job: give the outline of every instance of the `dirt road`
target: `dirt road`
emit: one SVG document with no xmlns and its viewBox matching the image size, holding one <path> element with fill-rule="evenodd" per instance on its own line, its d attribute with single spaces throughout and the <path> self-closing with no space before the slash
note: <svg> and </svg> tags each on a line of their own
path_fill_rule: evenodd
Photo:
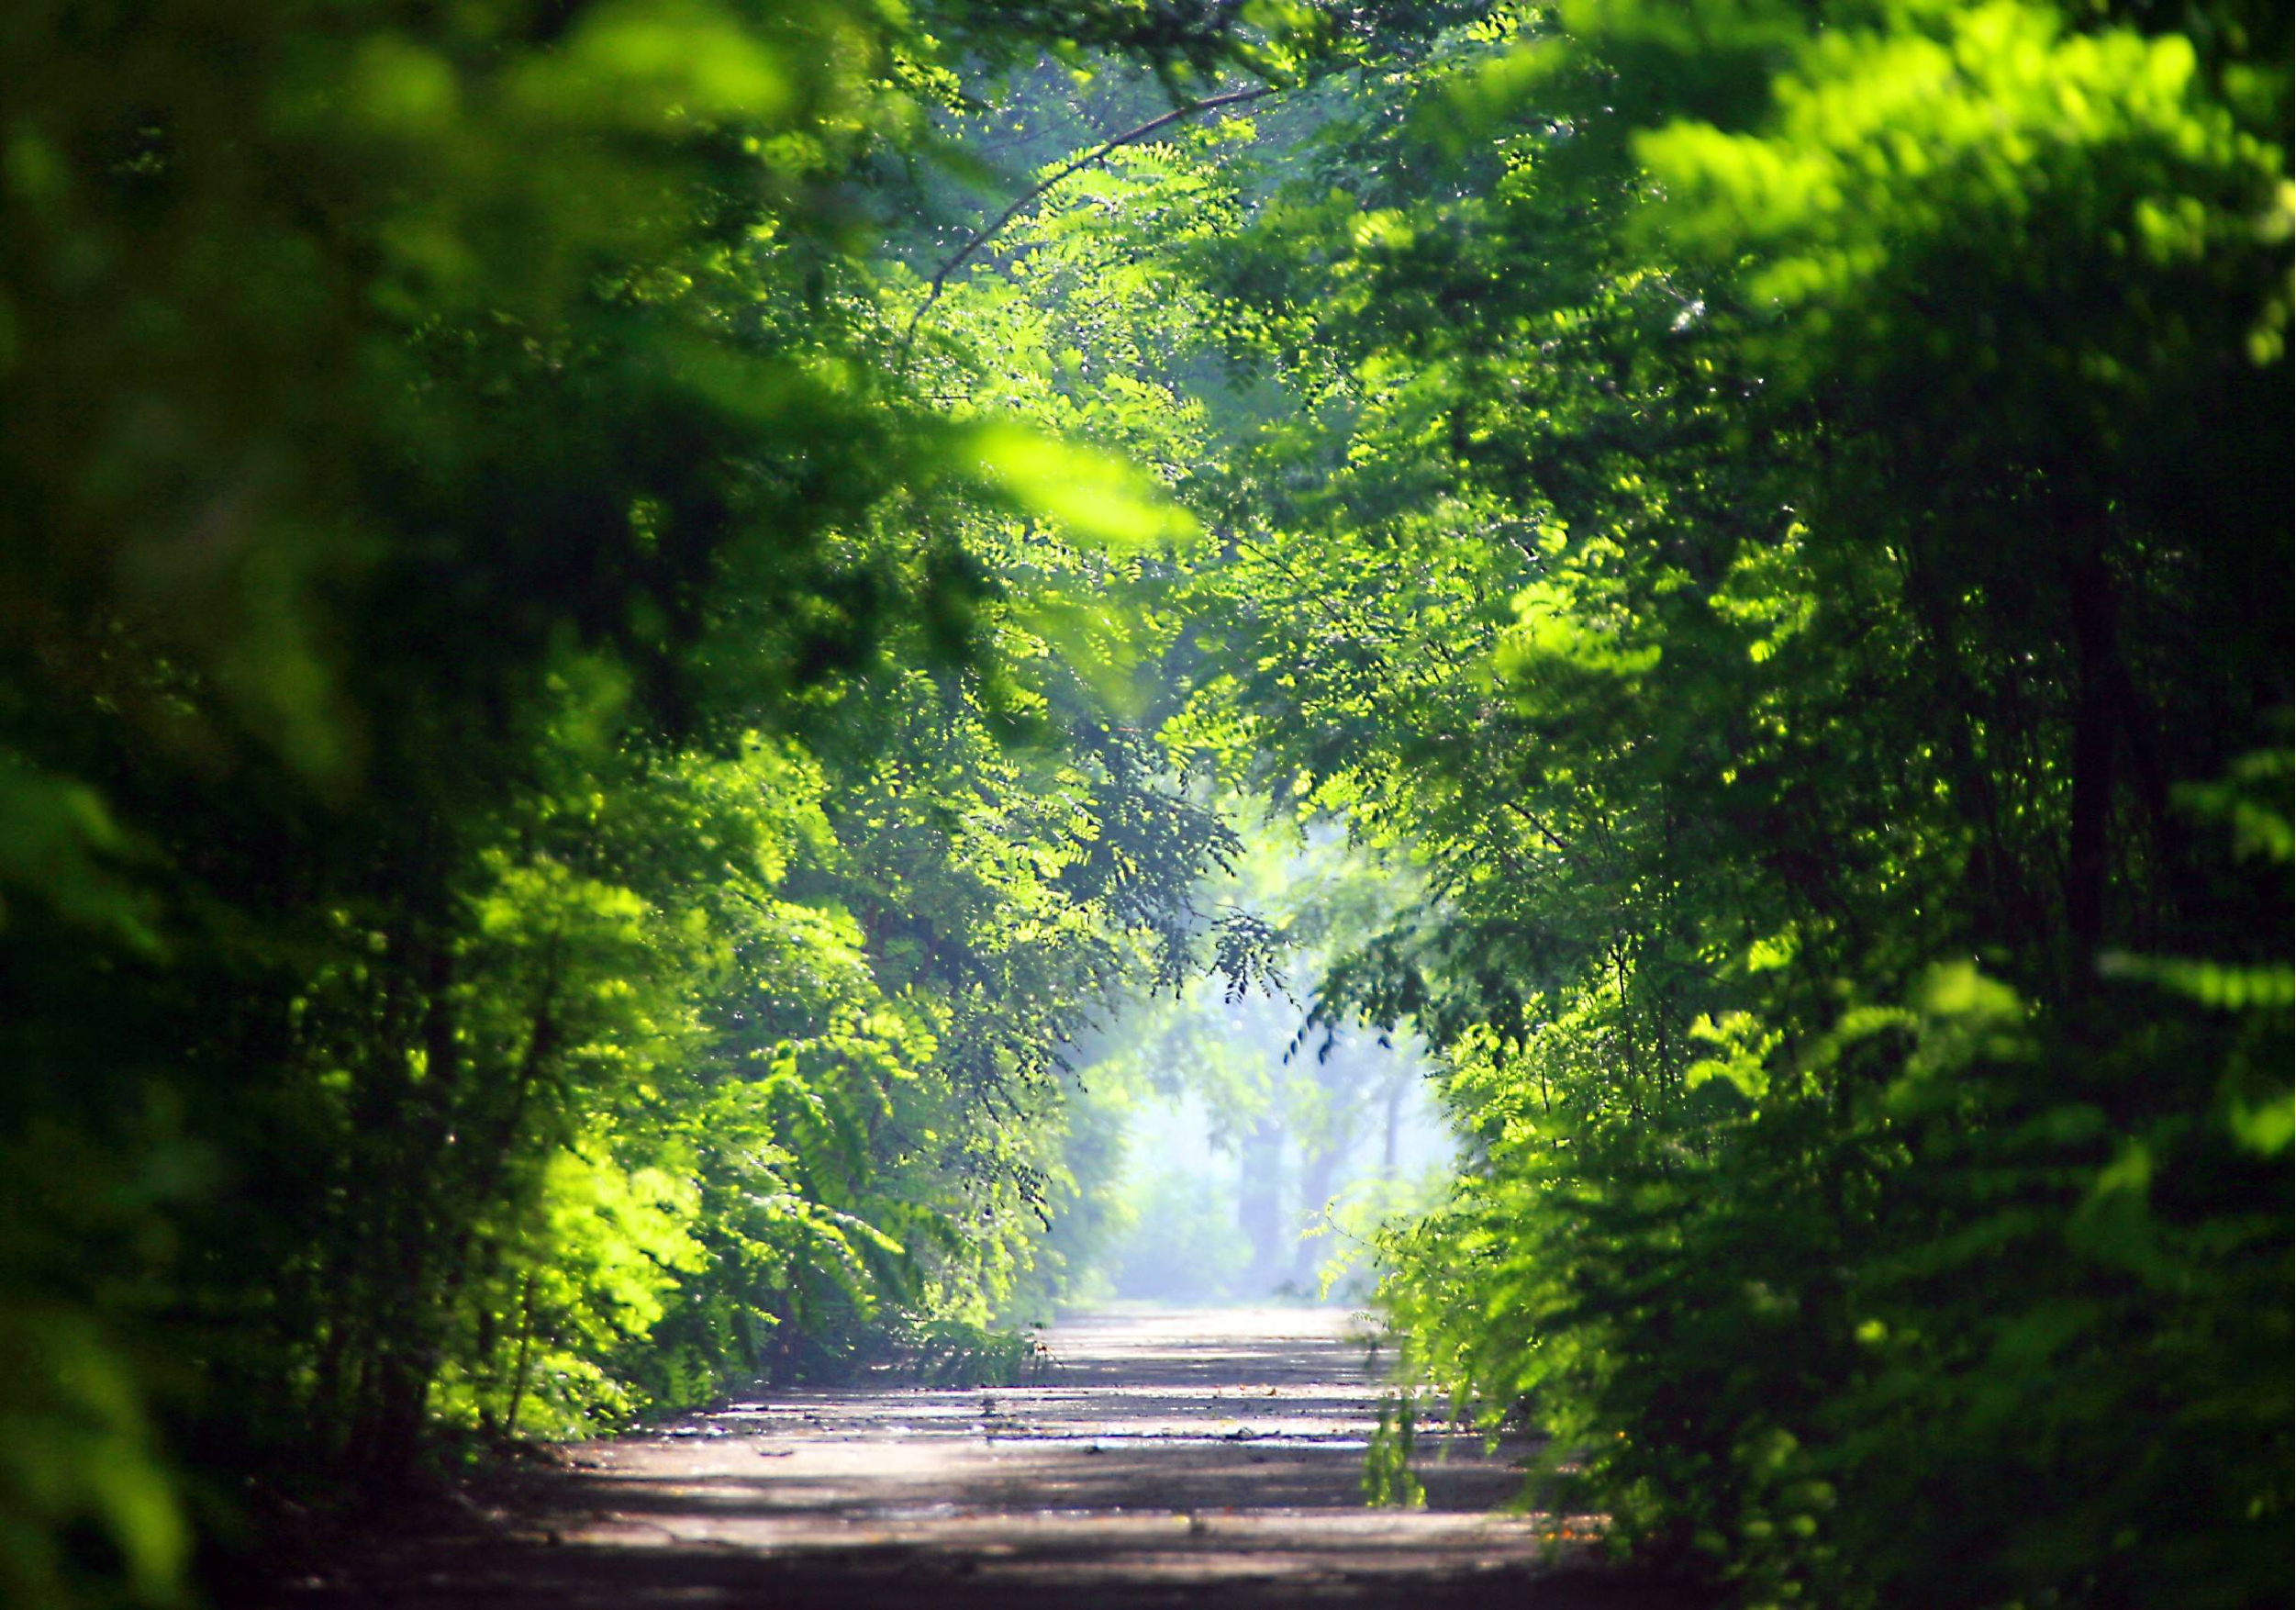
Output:
<svg viewBox="0 0 2296 1610">
<path fill-rule="evenodd" d="M 798 1606 L 1131 1610 L 1137 1606 L 1523 1604 L 1537 1610 L 1621 1610 L 1676 1603 L 1599 1571 L 1557 1533 L 1585 1531 L 1584 1518 L 1490 1514 L 1517 1489 L 1516 1449 L 1487 1454 L 1478 1437 L 1421 1434 L 1424 1510 L 1366 1510 L 1361 1497 L 1362 1456 L 1376 1417 L 1377 1387 L 1344 1316 L 1316 1309 L 1255 1309 L 1101 1316 L 1063 1324 L 1047 1334 L 1049 1362 L 1032 1383 L 982 1392 L 903 1388 L 807 1392 L 730 1406 L 649 1437 L 580 1446 L 518 1508 L 508 1535 L 424 1543 L 312 1577 L 289 1601 L 311 1605 L 668 1610 L 670 1606 Z"/>
</svg>

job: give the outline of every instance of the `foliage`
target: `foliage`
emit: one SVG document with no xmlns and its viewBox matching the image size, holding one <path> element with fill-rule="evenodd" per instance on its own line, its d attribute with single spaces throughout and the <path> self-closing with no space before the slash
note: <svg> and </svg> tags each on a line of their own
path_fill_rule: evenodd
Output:
<svg viewBox="0 0 2296 1610">
<path fill-rule="evenodd" d="M 1324 973 L 1317 1011 L 1414 1024 L 1438 1045 L 1470 1161 L 1443 1206 L 1390 1232 L 1385 1301 L 1420 1372 L 1474 1414 L 1545 1426 L 1579 1499 L 1613 1515 L 1620 1544 L 1727 1583 L 1744 1603 L 2251 1604 L 2285 1596 L 2289 1455 L 2287 723 L 2289 720 L 2286 18 L 2239 6 L 2068 13 L 2023 4 L 1792 7 L 1597 4 L 1499 12 L 1387 74 L 1324 85 L 1232 145 L 1102 180 L 1103 235 L 1174 207 L 1217 221 L 1137 272 L 1195 295 L 1157 309 L 1186 375 L 1216 352 L 1232 366 L 1202 397 L 1220 476 L 1197 495 L 1219 539 L 1185 581 L 1192 700 L 1170 734 L 1212 767 L 1417 859 L 1432 898 L 1349 945 Z"/>
<path fill-rule="evenodd" d="M 1489 1424 L 1534 1419 L 1619 1544 L 1761 1603 L 2241 1605 L 2287 1597 L 2290 1497 L 2290 37 L 2285 7 L 1993 0 L 1570 0 L 1559 6 L 585 3 L 301 6 L 19 5 L 0 24 L 12 100 L 0 140 L 0 1596 L 29 1604 L 181 1600 L 249 1489 L 370 1490 L 497 1439 L 613 1426 L 750 1379 L 809 1380 L 899 1359 L 952 1380 L 1025 1368 L 1009 1317 L 1057 1292 L 1111 1239 L 1112 1112 L 1063 1094 L 1117 1002 L 1175 995 L 1160 1068 L 1188 1070 L 1241 1136 L 1280 1104 L 1347 1125 L 1365 1094 L 1338 1036 L 1360 1018 L 1431 1044 L 1466 1159 L 1440 1202 L 1385 1233 L 1383 1297 L 1417 1380 Z M 1403 900 L 1286 865 L 1232 910 L 1205 907 L 1245 798 L 1411 873 Z M 1239 82 L 1269 92 L 1088 162 L 943 268 L 1031 173 Z M 1280 1089 L 1221 1066 L 1189 1032 L 1232 1012 L 1300 1043 Z M 1408 1498 L 1407 1418 L 1381 1444 L 1374 1493 Z M 1315 957 L 1298 1012 L 1265 989 L 1285 948 Z"/>
<path fill-rule="evenodd" d="M 24 1604 L 173 1601 L 242 1522 L 247 1493 L 388 1487 L 477 1441 L 612 1426 L 758 1375 L 800 1379 L 904 1351 L 969 1371 L 1013 1362 L 986 1326 L 1033 1260 L 1058 1159 L 1060 1048 L 1104 1001 L 1192 965 L 1191 890 L 1227 832 L 1117 708 L 1131 637 L 1067 627 L 1082 599 L 1168 561 L 1192 524 L 1158 486 L 1044 407 L 960 407 L 931 395 L 894 353 L 882 252 L 904 180 L 964 98 L 953 67 L 1112 47 L 1175 82 L 1250 53 L 1232 17 L 1143 28 L 1131 7 L 659 4 L 237 6 L 30 5 L 0 24 L 12 98 L 0 162 L 0 381 L 9 404 L 0 655 L 0 1040 L 12 1065 L 0 1122 L 0 1597 Z"/>
</svg>

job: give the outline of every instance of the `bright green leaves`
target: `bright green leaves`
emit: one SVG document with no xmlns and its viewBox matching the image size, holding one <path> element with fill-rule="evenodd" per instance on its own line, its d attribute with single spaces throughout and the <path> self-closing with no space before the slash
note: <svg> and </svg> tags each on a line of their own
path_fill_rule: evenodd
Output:
<svg viewBox="0 0 2296 1610">
<path fill-rule="evenodd" d="M 2212 362 L 2212 339 L 2254 343 L 2271 327 L 2280 290 L 2255 272 L 2257 230 L 2286 173 L 2268 129 L 2246 128 L 2200 83 L 2187 39 L 2118 29 L 2069 33 L 2052 7 L 2007 1 L 1936 9 L 1928 27 L 1869 32 L 1837 28 L 1802 47 L 1775 84 L 1773 109 L 1746 130 L 1679 120 L 1640 132 L 1633 150 L 1664 196 L 1642 219 L 1647 239 L 1713 264 L 1744 262 L 1743 292 L 1750 309 L 1784 315 L 1755 346 L 1778 376 L 1799 386 L 1845 373 L 1882 384 L 1894 368 L 1989 376 L 1995 402 L 1970 392 L 1953 408 L 1986 407 L 1986 427 L 2003 437 L 2072 424 L 2116 436 L 2127 422 L 2112 416 L 2182 364 Z M 2202 326 L 2165 328 L 2155 308 L 2197 276 L 2229 302 Z M 1952 282 L 1960 307 L 1974 306 L 1972 276 L 1989 285 L 1995 309 L 1976 324 L 1939 315 L 1933 286 Z M 2076 418 L 2052 421 L 2049 412 L 2079 407 Z"/>
<path fill-rule="evenodd" d="M 2061 203 L 2044 188 L 2066 157 L 2082 149 L 2143 141 L 2182 162 L 2236 161 L 2233 129 L 2191 99 L 2192 47 L 2179 36 L 2148 39 L 2123 32 L 2064 37 L 2051 11 L 2020 4 L 1995 4 L 1948 12 L 1945 36 L 1831 34 L 1776 84 L 1775 131 L 1763 137 L 1725 135 L 1711 127 L 1679 123 L 1642 135 L 1635 149 L 1667 190 L 1671 238 L 1700 247 L 1743 242 L 1748 233 L 1784 241 L 1832 238 L 1825 251 L 1778 261 L 1756 274 L 1750 290 L 1790 303 L 1839 298 L 1882 265 L 1882 244 L 1867 221 L 1884 217 L 1935 230 L 1950 217 L 1964 226 L 1996 210 L 2015 216 Z M 2157 219 L 2133 245 L 2176 252 L 2175 237 L 2200 215 L 2196 198 L 2166 196 L 2134 200 L 2134 221 Z"/>
<path fill-rule="evenodd" d="M 1390 1235 L 1389 1303 L 1425 1381 L 1546 1425 L 1580 1464 L 1575 1487 L 1655 1551 L 1703 1549 L 1747 1603 L 2079 1595 L 2218 1604 L 2285 1591 L 2286 1413 L 2286 28 L 2231 6 L 2134 22 L 2010 0 L 1876 7 L 1590 0 L 1446 40 L 1441 65 L 1348 100 L 1249 197 L 1240 230 L 1192 264 L 1260 396 L 1237 407 L 1220 553 L 1196 580 L 1197 702 L 1178 730 L 1223 766 L 1418 855 L 1436 898 L 1329 982 L 1430 1032 L 1478 1166 L 1441 1210 Z M 2212 1452 L 2129 1459 L 2125 1426 L 2148 1415 Z"/>
<path fill-rule="evenodd" d="M 1044 9 L 612 0 L 554 6 L 33 4 L 0 21 L 10 102 L 0 150 L 6 531 L 0 533 L 0 882 L 7 1083 L 0 1273 L 28 1384 L 0 1393 L 0 1595 L 45 1602 L 58 1537 L 109 1597 L 165 1598 L 189 1553 L 150 1419 L 218 1454 L 200 1490 L 239 1495 L 267 1468 L 405 1477 L 440 1428 L 482 1441 L 609 1425 L 741 1379 L 827 1373 L 895 1345 L 910 1320 L 980 1325 L 1029 1271 L 1056 1175 L 1059 1049 L 1114 995 L 1190 965 L 1190 889 L 1228 831 L 1121 711 L 1174 630 L 1153 598 L 1196 529 L 1169 492 L 1205 461 L 1203 419 L 1154 368 L 1168 326 L 1118 352 L 1108 305 L 1155 306 L 1165 281 L 1080 240 L 1034 264 L 1076 299 L 1058 320 L 983 288 L 956 337 L 913 367 L 891 360 L 884 247 L 959 84 L 947 65 L 1110 40 L 1203 82 L 1237 56 L 1231 18 L 1169 27 L 1127 5 Z M 1191 140 L 1187 162 L 1139 153 L 1138 224 L 1220 235 L 1240 191 L 1208 157 L 1242 129 Z M 1265 61 L 1302 73 L 1330 18 L 1268 10 Z"/>
<path fill-rule="evenodd" d="M 1590 677 L 1632 681 L 1657 666 L 1665 649 L 1657 642 L 1625 647 L 1622 630 L 1607 619 L 1611 613 L 1562 584 L 1542 581 L 1516 596 L 1516 623 L 1502 636 L 1496 652 L 1500 673 L 1520 683 L 1534 683 L 1550 675 L 1576 673 Z"/>
<path fill-rule="evenodd" d="M 1365 1503 L 1376 1507 L 1422 1508 L 1427 1501 L 1423 1485 L 1411 1469 L 1415 1435 L 1417 1404 L 1414 1393 L 1409 1391 L 1381 1394 L 1378 1409 L 1378 1419 L 1365 1459 L 1363 1486 Z"/>
<path fill-rule="evenodd" d="M 1192 882 L 1208 824 L 1178 816 L 1148 755 L 1114 751 L 1054 766 L 1005 752 L 967 680 L 920 669 L 884 676 L 800 741 L 748 734 L 723 752 L 622 752 L 588 743 L 584 676 L 563 677 L 564 748 L 546 751 L 553 790 L 523 802 L 522 852 L 483 849 L 450 1008 L 459 1024 L 451 1078 L 424 1066 L 413 1083 L 429 1100 L 464 1090 L 525 1091 L 510 1200 L 483 1213 L 480 1267 L 459 1317 L 475 1345 L 450 1348 L 438 1409 L 458 1424 L 563 1433 L 620 1423 L 650 1405 L 696 1401 L 732 1378 L 833 1376 L 942 1324 L 983 1325 L 1031 1270 L 1058 1154 L 1052 1057 L 1085 1008 L 1158 967 L 1156 925 Z"/>
<path fill-rule="evenodd" d="M 700 1270 L 707 1254 L 695 1235 L 700 1195 L 698 1182 L 653 1168 L 627 1168 L 616 1163 L 602 1164 L 574 1150 L 559 1152 L 547 1164 L 540 1205 L 549 1239 L 532 1250 L 543 1292 L 571 1314 L 588 1308 L 592 1322 L 610 1326 L 626 1337 L 643 1337 L 663 1316 L 664 1301 L 681 1276 Z M 577 1335 L 562 1338 L 568 1345 L 589 1339 Z"/>
<path fill-rule="evenodd" d="M 2289 1150 L 2296 1135 L 2296 1096 L 2285 1090 L 2252 1104 L 2235 1097 L 2227 1114 L 2229 1128 L 2242 1149 L 2267 1157 L 2275 1157 Z"/>
<path fill-rule="evenodd" d="M 1748 1102 L 1759 1102 L 1769 1090 L 1769 1075 L 1766 1061 L 1784 1040 L 1781 1032 L 1767 1028 L 1748 1012 L 1733 1012 L 1716 1016 L 1709 1013 L 1692 1024 L 1689 1032 L 1693 1039 L 1711 1047 L 1711 1053 L 1689 1064 L 1683 1072 L 1683 1089 L 1692 1092 L 1710 1081 L 1722 1080 L 1734 1088 Z"/>
<path fill-rule="evenodd" d="M 976 427 L 964 449 L 978 464 L 985 483 L 1007 495 L 1021 511 L 1043 518 L 1075 540 L 1124 553 L 1190 537 L 1198 531 L 1198 522 L 1136 467 L 1109 454 L 1020 427 L 999 424 Z"/>
<path fill-rule="evenodd" d="M 40 1285 L 8 1334 L 86 1368 L 28 1376 L 0 1477 L 37 1522 L 91 1522 L 154 1594 L 184 1557 L 122 1342 L 148 1322 L 274 1446 L 324 1461 L 387 1420 L 402 1466 L 429 1408 L 483 1436 L 606 1424 L 738 1378 L 823 1376 L 920 1336 L 969 1358 L 999 1302 L 1051 1280 L 1039 1219 L 1080 1189 L 1059 1149 L 1062 1049 L 1109 1001 L 1201 963 L 1197 879 L 1235 853 L 1208 775 L 1398 851 L 1426 880 L 1410 908 L 1334 916 L 1322 1000 L 1426 1031 L 1477 1164 L 1442 1207 L 1388 1237 L 1418 1365 L 1495 1417 L 1526 1399 L 1626 1537 L 1707 1552 L 1754 1600 L 2246 1603 L 2285 1586 L 2288 1069 L 2286 634 L 2287 64 L 2257 9 L 2123 19 L 2012 0 L 1858 6 L 1571 0 L 1551 17 L 1516 8 L 1087 6 L 1002 37 L 998 7 L 898 7 L 599 0 L 539 44 L 522 9 L 463 4 L 335 17 L 165 1 L 11 17 L 0 377 L 9 388 L 0 805 L 14 1134 L 0 1273 Z M 921 274 L 866 261 L 927 146 L 920 100 L 979 129 L 951 61 L 1081 57 L 1118 40 L 1190 87 L 1235 61 L 1287 84 L 1381 61 L 1088 168 L 978 253 L 895 358 Z M 126 1154 L 145 1107 L 197 1113 L 203 1143 L 117 1167 L 125 1252 L 57 1257 L 50 1155 Z M 1157 84 L 1029 76 L 1021 171 L 1138 118 Z M 1280 1105 L 1335 1126 L 1345 1082 L 1277 1089 L 1209 1057 L 1201 1079 L 1237 1129 Z M 1215 943 L 1243 977 L 1278 927 L 1229 920 Z M 261 1316 L 223 1341 L 169 1328 L 182 1310 Z M 46 1571 L 36 1535 L 0 1519 L 7 1556 Z M 173 1208 L 219 1158 L 233 1188 Z"/>
<path fill-rule="evenodd" d="M 1814 593 L 1818 579 L 1807 568 L 1803 548 L 1810 535 L 1806 528 L 1796 523 L 1774 543 L 1746 544 L 1733 559 L 1722 583 L 1707 599 L 1710 609 L 1747 633 L 1746 655 L 1755 665 L 1767 664 L 1779 655 L 1819 618 L 1820 603 Z"/>
<path fill-rule="evenodd" d="M 1100 598 L 1083 596 L 1057 585 L 1046 584 L 1034 588 L 1015 609 L 1009 631 L 1016 635 L 1011 646 L 1029 648 L 1073 676 L 1104 710 L 1120 716 L 1136 717 L 1143 701 L 1139 675 L 1154 643 L 1136 615 Z"/>
<path fill-rule="evenodd" d="M 679 117 L 769 126 L 793 108 L 815 67 L 800 67 L 786 50 L 762 37 L 753 21 L 731 7 L 698 0 L 614 0 L 589 9 L 576 24 L 563 51 L 536 64 L 517 89 L 541 107 L 580 106 L 596 117 L 647 131 L 648 122 Z M 813 45 L 830 44 L 835 30 L 828 28 Z"/>
</svg>

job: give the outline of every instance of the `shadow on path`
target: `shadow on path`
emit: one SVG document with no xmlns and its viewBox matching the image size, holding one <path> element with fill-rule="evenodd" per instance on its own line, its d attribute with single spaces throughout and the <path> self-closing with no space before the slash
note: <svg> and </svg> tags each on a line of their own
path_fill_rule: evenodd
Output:
<svg viewBox="0 0 2296 1610">
<path fill-rule="evenodd" d="M 1687 1602 L 1594 1569 L 1583 1547 L 1554 1539 L 1589 1530 L 1587 1518 L 1491 1514 L 1519 1488 L 1521 1448 L 1487 1452 L 1479 1437 L 1421 1432 L 1419 1470 L 1429 1501 L 1421 1511 L 1366 1510 L 1359 1494 L 1364 1451 L 1376 1418 L 1377 1387 L 1343 1315 L 1321 1309 L 1241 1309 L 1100 1315 L 1067 1322 L 1047 1334 L 1052 1362 L 1032 1383 L 982 1392 L 898 1387 L 808 1392 L 725 1407 L 648 1437 L 576 1446 L 512 1520 L 509 1535 L 410 1542 L 303 1581 L 283 1602 L 312 1610 L 574 1607 L 799 1606 L 1131 1610 L 1135 1606 L 1403 1605 L 1421 1610 L 1508 1602 L 1544 1610 L 1669 1610 Z"/>
</svg>

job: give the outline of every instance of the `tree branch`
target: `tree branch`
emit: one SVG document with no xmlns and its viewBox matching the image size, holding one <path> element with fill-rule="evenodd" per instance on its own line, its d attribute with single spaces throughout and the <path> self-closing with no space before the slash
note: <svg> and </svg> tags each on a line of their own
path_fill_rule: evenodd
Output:
<svg viewBox="0 0 2296 1610">
<path fill-rule="evenodd" d="M 975 233 L 956 253 L 941 265 L 931 280 L 929 293 L 912 315 L 899 344 L 904 352 L 910 347 L 921 319 L 938 300 L 950 275 L 1037 199 L 1078 171 L 1102 160 L 1117 149 L 1140 140 L 1174 123 L 1204 112 L 1255 101 L 1276 93 L 1276 86 L 1264 85 L 1209 97 L 1172 110 L 1115 136 L 1022 193 L 995 219 Z"/>
</svg>

